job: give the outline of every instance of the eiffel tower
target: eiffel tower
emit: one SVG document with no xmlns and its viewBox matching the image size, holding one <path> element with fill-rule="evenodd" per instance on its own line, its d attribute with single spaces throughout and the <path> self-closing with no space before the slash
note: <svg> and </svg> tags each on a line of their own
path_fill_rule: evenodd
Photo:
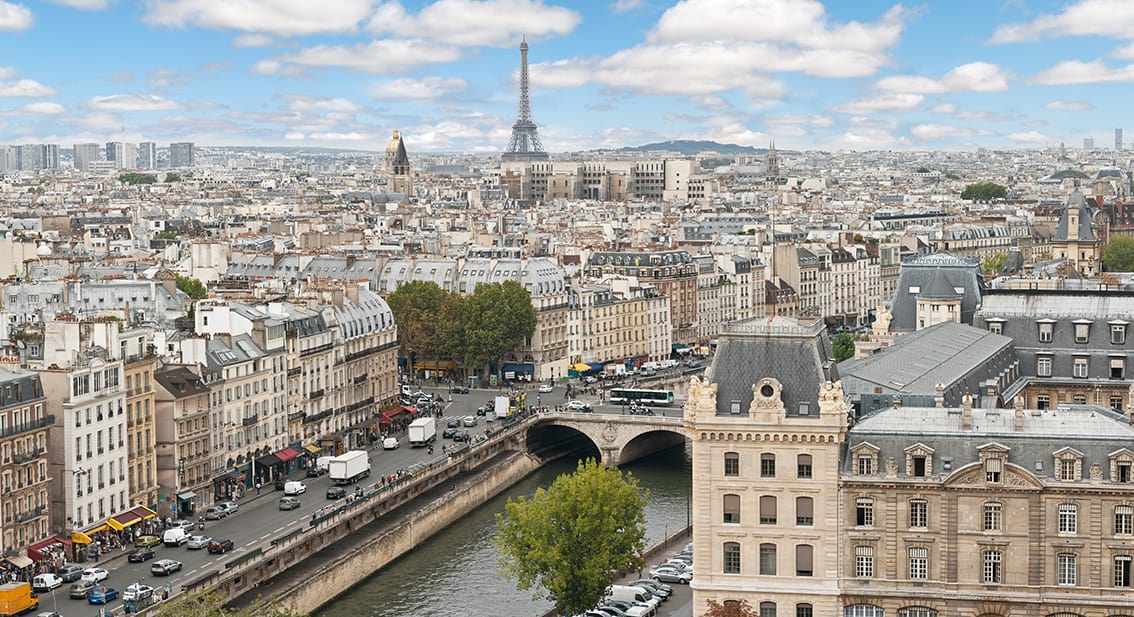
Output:
<svg viewBox="0 0 1134 617">
<path fill-rule="evenodd" d="M 537 161 L 548 160 L 549 156 L 544 150 L 537 131 L 537 127 L 532 118 L 530 106 L 529 89 L 528 62 L 527 58 L 528 46 L 525 38 L 520 45 L 521 62 L 520 85 L 520 96 L 517 121 L 513 125 L 512 132 L 507 150 L 502 155 L 502 161 Z"/>
</svg>

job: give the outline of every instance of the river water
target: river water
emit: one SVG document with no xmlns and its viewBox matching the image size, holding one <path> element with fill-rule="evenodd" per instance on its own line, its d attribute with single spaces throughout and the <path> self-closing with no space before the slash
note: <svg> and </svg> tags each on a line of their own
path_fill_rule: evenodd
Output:
<svg viewBox="0 0 1134 617">
<path fill-rule="evenodd" d="M 495 514 L 503 512 L 507 498 L 533 494 L 537 488 L 549 486 L 557 476 L 574 470 L 575 461 L 564 459 L 550 463 L 480 507 L 401 558 L 360 583 L 317 611 L 315 617 L 420 617 L 428 615 L 458 615 L 462 617 L 536 617 L 551 609 L 552 603 L 543 598 L 533 599 L 533 590 L 519 591 L 513 582 L 500 574 L 498 563 L 499 554 L 493 545 L 496 529 Z M 650 490 L 645 513 L 647 545 L 652 545 L 687 525 L 691 477 L 690 457 L 686 447 L 676 447 L 622 467 L 638 478 L 641 487 Z"/>
</svg>

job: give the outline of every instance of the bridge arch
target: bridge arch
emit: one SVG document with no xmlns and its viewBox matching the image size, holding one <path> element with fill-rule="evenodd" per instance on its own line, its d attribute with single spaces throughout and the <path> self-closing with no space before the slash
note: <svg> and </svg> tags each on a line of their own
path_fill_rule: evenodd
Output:
<svg viewBox="0 0 1134 617">
<path fill-rule="evenodd" d="M 557 449 L 561 456 L 567 450 L 583 450 L 586 446 L 579 439 L 588 439 L 590 448 L 607 465 L 621 465 L 650 454 L 685 442 L 686 436 L 682 418 L 658 416 L 627 416 L 608 414 L 590 414 L 566 412 L 543 413 L 526 432 L 525 445 L 530 452 L 541 457 L 549 456 Z"/>
</svg>

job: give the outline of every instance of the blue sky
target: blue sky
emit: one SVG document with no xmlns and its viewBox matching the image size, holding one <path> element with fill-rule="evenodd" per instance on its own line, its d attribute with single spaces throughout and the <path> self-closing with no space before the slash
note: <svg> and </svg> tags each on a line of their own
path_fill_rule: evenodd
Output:
<svg viewBox="0 0 1134 617">
<path fill-rule="evenodd" d="M 506 146 L 516 111 L 518 44 L 525 35 L 531 47 L 532 108 L 546 150 L 563 151 L 632 145 L 667 139 L 704 139 L 785 149 L 951 149 L 1080 146 L 1084 137 L 1095 137 L 1097 147 L 1113 147 L 1113 129 L 1124 128 L 1134 141 L 1134 126 L 1123 127 L 1134 75 L 1134 0 L 929 0 L 910 5 L 874 0 L 619 0 L 567 2 L 500 0 L 0 0 L 0 143 L 73 143 L 114 140 L 167 142 L 188 140 L 207 145 L 302 145 L 381 150 L 395 127 L 401 130 L 412 152 L 500 151 Z"/>
</svg>

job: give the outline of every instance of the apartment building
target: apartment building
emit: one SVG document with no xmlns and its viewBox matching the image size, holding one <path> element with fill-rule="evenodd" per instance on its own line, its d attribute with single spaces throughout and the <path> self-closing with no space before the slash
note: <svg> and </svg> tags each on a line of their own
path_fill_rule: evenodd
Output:
<svg viewBox="0 0 1134 617">
<path fill-rule="evenodd" d="M 699 338 L 697 328 L 697 269 L 690 254 L 684 250 L 672 251 L 632 252 L 596 252 L 591 254 L 584 269 L 586 275 L 596 279 L 612 274 L 635 277 L 639 280 L 656 286 L 660 293 L 669 297 L 673 332 L 673 344 L 683 346 L 696 344 Z"/>
<path fill-rule="evenodd" d="M 621 364 L 627 367 L 637 366 L 646 361 L 650 354 L 647 317 L 647 299 L 640 289 L 634 289 L 625 294 L 616 292 L 613 287 L 600 285 L 584 285 L 572 291 L 569 302 L 568 327 L 572 364 L 583 363 L 593 365 L 614 365 Z"/>
<path fill-rule="evenodd" d="M 50 428 L 54 423 L 54 418 L 47 413 L 45 395 L 38 374 L 11 368 L 0 368 L 0 477 L 3 489 L 0 495 L 0 550 L 5 555 L 13 555 L 25 547 L 50 537 L 53 532 L 50 522 L 49 476 L 47 448 Z"/>
<path fill-rule="evenodd" d="M 130 489 L 130 503 L 145 505 L 153 509 L 158 505 L 158 485 L 156 459 L 156 435 L 154 386 L 153 375 L 156 363 L 156 354 L 152 345 L 152 331 L 147 328 L 136 328 L 119 333 L 123 360 L 123 376 L 126 392 L 127 444 L 128 481 Z"/>
<path fill-rule="evenodd" d="M 213 502 L 212 479 L 212 411 L 214 394 L 209 382 L 216 379 L 216 375 L 199 365 L 165 364 L 153 372 L 156 455 L 156 473 L 161 499 L 156 510 L 160 516 L 176 518 L 198 515 Z"/>
</svg>

